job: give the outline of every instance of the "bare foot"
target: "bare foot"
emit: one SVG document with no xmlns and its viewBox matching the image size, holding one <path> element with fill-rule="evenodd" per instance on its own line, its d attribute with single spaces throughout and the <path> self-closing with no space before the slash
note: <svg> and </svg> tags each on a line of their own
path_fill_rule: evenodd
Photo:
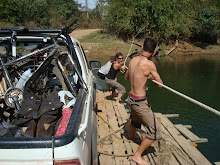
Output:
<svg viewBox="0 0 220 165">
<path fill-rule="evenodd" d="M 151 164 L 147 162 L 141 157 L 139 157 L 134 155 L 132 158 L 132 160 L 138 164 L 139 165 L 149 165 Z"/>
<path fill-rule="evenodd" d="M 118 106 L 121 107 L 125 105 L 119 103 L 115 103 L 115 106 Z"/>
</svg>

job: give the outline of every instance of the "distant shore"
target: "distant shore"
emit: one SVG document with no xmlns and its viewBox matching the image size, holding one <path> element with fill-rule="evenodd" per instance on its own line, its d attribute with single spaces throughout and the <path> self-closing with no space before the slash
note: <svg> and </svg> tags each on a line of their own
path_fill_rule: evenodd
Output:
<svg viewBox="0 0 220 165">
<path fill-rule="evenodd" d="M 117 52 L 121 52 L 126 56 L 129 52 L 129 50 L 131 46 L 131 42 L 126 42 L 104 33 L 100 33 L 101 29 L 77 29 L 77 30 L 72 31 L 71 36 L 79 40 L 80 41 L 89 60 L 98 60 L 105 61 L 109 60 L 109 57 L 114 55 Z M 220 56 L 220 43 L 217 44 L 219 45 L 211 45 L 207 46 L 203 49 L 192 44 L 188 43 L 184 41 L 179 41 L 177 46 L 175 50 L 171 51 L 173 52 L 168 55 L 173 56 L 181 56 L 202 55 L 209 55 Z M 168 45 L 170 46 L 165 46 L 165 51 L 169 51 L 174 45 L 175 43 L 173 44 Z M 141 49 L 133 44 L 133 49 L 131 52 L 135 49 Z"/>
</svg>

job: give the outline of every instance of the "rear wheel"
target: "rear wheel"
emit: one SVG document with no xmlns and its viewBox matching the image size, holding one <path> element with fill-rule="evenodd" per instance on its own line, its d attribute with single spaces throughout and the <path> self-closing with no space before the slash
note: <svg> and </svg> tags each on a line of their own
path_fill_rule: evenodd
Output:
<svg viewBox="0 0 220 165">
<path fill-rule="evenodd" d="M 0 105 L 1 113 L 0 111 L 1 118 L 8 117 L 13 117 L 15 112 L 16 112 L 16 105 L 12 97 L 16 97 L 18 100 L 19 105 L 21 105 L 23 100 L 23 89 L 15 88 L 15 87 L 22 75 L 26 70 L 31 69 L 33 74 L 36 69 L 37 69 L 35 64 L 34 66 L 33 63 L 27 63 L 25 64 L 20 66 L 16 68 L 8 68 L 9 71 L 10 69 L 9 76 L 13 87 L 10 87 L 4 77 L 3 72 L 0 72 Z M 51 64 L 44 73 L 42 73 L 34 83 L 29 87 L 27 88 L 31 88 L 35 91 L 42 93 L 48 90 L 51 90 L 55 88 L 59 90 L 67 90 L 67 87 L 64 80 L 62 75 L 58 67 Z"/>
</svg>

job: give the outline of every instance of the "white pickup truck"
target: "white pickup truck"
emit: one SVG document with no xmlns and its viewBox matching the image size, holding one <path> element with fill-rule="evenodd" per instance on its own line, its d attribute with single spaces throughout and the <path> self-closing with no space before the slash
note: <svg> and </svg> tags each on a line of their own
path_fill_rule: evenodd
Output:
<svg viewBox="0 0 220 165">
<path fill-rule="evenodd" d="M 0 109 L 0 164 L 9 165 L 84 165 L 97 164 L 97 121 L 95 112 L 94 112 L 96 96 L 96 91 L 95 78 L 92 71 L 95 65 L 99 65 L 99 62 L 95 61 L 88 62 L 79 41 L 70 37 L 69 34 L 71 31 L 70 27 L 75 21 L 61 30 L 51 29 L 37 29 L 15 28 L 1 28 L 0 33 Z M 69 108 L 70 115 L 66 120 L 66 125 L 61 122 L 65 118 L 62 113 L 65 108 Z M 58 131 L 64 132 L 57 136 Z"/>
</svg>

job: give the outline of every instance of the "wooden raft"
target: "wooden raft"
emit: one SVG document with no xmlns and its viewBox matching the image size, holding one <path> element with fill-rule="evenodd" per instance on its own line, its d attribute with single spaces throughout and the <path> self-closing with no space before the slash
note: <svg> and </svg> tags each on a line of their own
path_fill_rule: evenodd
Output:
<svg viewBox="0 0 220 165">
<path fill-rule="evenodd" d="M 97 90 L 97 109 L 98 131 L 98 146 L 97 146 L 99 154 L 99 165 L 136 165 L 136 162 L 131 161 L 131 157 L 135 152 L 143 139 L 146 132 L 145 128 L 138 129 L 135 139 L 133 141 L 129 141 L 129 134 L 130 129 L 129 124 L 129 118 L 130 110 L 124 107 L 120 107 L 114 106 L 115 102 L 115 99 L 112 99 L 110 92 L 103 91 Z M 171 122 L 167 117 L 173 117 L 173 115 L 163 115 L 160 113 L 155 113 L 155 115 L 162 126 L 162 130 L 163 138 L 159 142 L 157 141 L 144 152 L 142 156 L 147 161 L 153 165 L 167 164 L 174 165 L 211 165 L 211 163 L 198 151 L 196 147 L 196 143 L 207 142 L 208 140 L 204 138 L 200 138 L 187 129 L 192 127 L 190 125 L 184 126 L 180 124 L 174 126 Z"/>
</svg>

